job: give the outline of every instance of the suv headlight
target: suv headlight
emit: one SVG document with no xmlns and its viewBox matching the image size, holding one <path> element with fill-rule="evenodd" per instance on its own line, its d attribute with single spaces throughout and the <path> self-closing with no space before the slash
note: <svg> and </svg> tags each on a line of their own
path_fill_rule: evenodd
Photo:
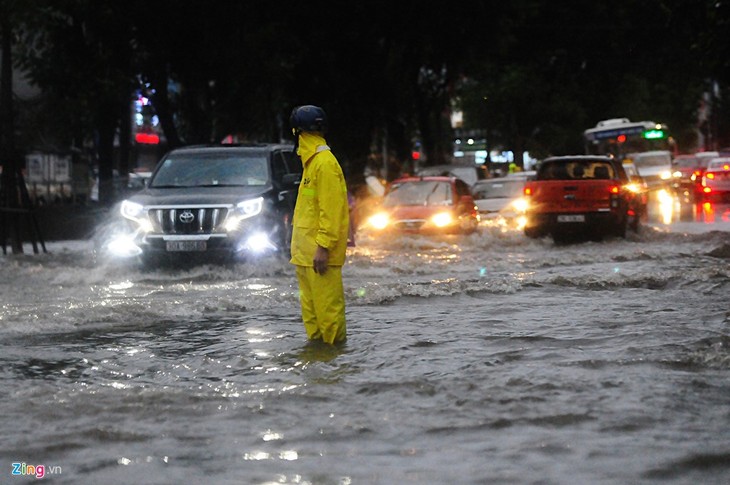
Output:
<svg viewBox="0 0 730 485">
<path fill-rule="evenodd" d="M 143 215 L 144 209 L 142 205 L 128 200 L 124 200 L 121 205 L 120 211 L 123 216 L 134 221 L 139 222 L 139 218 Z"/>
<path fill-rule="evenodd" d="M 146 232 L 152 232 L 152 224 L 148 219 L 144 217 L 145 213 L 144 205 L 127 200 L 124 200 L 121 205 L 120 210 L 122 216 L 139 224 L 139 229 Z"/>
<path fill-rule="evenodd" d="M 264 197 L 258 197 L 258 198 L 246 200 L 238 203 L 234 212 L 230 214 L 225 223 L 225 229 L 230 232 L 232 231 L 236 231 L 239 227 L 240 222 L 246 219 L 257 215 L 261 213 L 263 209 Z"/>
<path fill-rule="evenodd" d="M 243 219 L 247 218 L 252 217 L 262 212 L 264 199 L 262 196 L 257 198 L 243 201 L 238 203 L 236 207 L 240 214 L 238 219 Z"/>
</svg>

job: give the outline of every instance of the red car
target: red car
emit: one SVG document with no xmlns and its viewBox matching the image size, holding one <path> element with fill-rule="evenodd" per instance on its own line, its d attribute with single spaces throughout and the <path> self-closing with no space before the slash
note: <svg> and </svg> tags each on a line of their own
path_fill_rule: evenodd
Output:
<svg viewBox="0 0 730 485">
<path fill-rule="evenodd" d="M 730 197 L 730 157 L 715 158 L 710 161 L 702 177 L 702 188 L 704 196 L 706 200 Z"/>
<path fill-rule="evenodd" d="M 367 228 L 376 233 L 451 234 L 467 234 L 476 231 L 479 220 L 477 209 L 468 185 L 460 179 L 454 177 L 438 176 L 424 176 L 422 177 L 406 177 L 393 181 L 389 186 L 379 208 L 367 221 Z"/>
<path fill-rule="evenodd" d="M 527 200 L 525 235 L 533 239 L 549 235 L 557 242 L 579 235 L 583 235 L 598 239 L 608 235 L 625 237 L 627 227 L 637 231 L 644 210 L 645 198 L 640 188 L 630 179 L 621 163 L 611 157 L 579 156 L 549 157 L 540 163 L 535 180 L 526 182 L 524 190 Z"/>
</svg>

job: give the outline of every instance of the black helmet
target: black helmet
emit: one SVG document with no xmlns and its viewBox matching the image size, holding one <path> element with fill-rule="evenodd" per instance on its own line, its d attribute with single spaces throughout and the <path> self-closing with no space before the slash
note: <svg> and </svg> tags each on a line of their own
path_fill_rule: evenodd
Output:
<svg viewBox="0 0 730 485">
<path fill-rule="evenodd" d="M 319 107 L 311 105 L 304 105 L 293 108 L 290 118 L 290 124 L 292 129 L 295 133 L 304 131 L 325 133 L 327 129 L 327 117 L 323 109 Z"/>
</svg>

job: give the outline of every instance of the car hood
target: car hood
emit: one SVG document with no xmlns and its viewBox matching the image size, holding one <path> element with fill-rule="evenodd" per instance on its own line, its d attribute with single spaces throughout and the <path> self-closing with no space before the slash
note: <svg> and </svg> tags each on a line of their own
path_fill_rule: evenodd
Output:
<svg viewBox="0 0 730 485">
<path fill-rule="evenodd" d="M 427 219 L 436 214 L 447 211 L 453 211 L 453 206 L 397 206 L 386 209 L 390 212 L 390 217 L 396 220 L 421 219 Z"/>
<path fill-rule="evenodd" d="M 244 200 L 262 196 L 271 190 L 271 186 L 217 186 L 213 187 L 169 188 L 148 188 L 132 196 L 129 200 L 146 206 L 159 205 L 233 205 Z"/>
<path fill-rule="evenodd" d="M 513 199 L 507 198 L 493 198 L 491 199 L 479 199 L 475 200 L 475 204 L 480 212 L 498 212 L 508 207 L 511 203 Z"/>
</svg>

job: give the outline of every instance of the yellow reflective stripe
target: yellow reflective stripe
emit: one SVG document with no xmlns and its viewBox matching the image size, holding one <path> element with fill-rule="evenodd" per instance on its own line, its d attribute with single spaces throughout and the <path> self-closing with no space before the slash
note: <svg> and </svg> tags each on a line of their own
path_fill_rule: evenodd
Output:
<svg viewBox="0 0 730 485">
<path fill-rule="evenodd" d="M 316 190 L 311 188 L 302 188 L 302 190 L 301 191 L 303 195 L 310 196 L 315 196 L 316 194 Z"/>
</svg>

